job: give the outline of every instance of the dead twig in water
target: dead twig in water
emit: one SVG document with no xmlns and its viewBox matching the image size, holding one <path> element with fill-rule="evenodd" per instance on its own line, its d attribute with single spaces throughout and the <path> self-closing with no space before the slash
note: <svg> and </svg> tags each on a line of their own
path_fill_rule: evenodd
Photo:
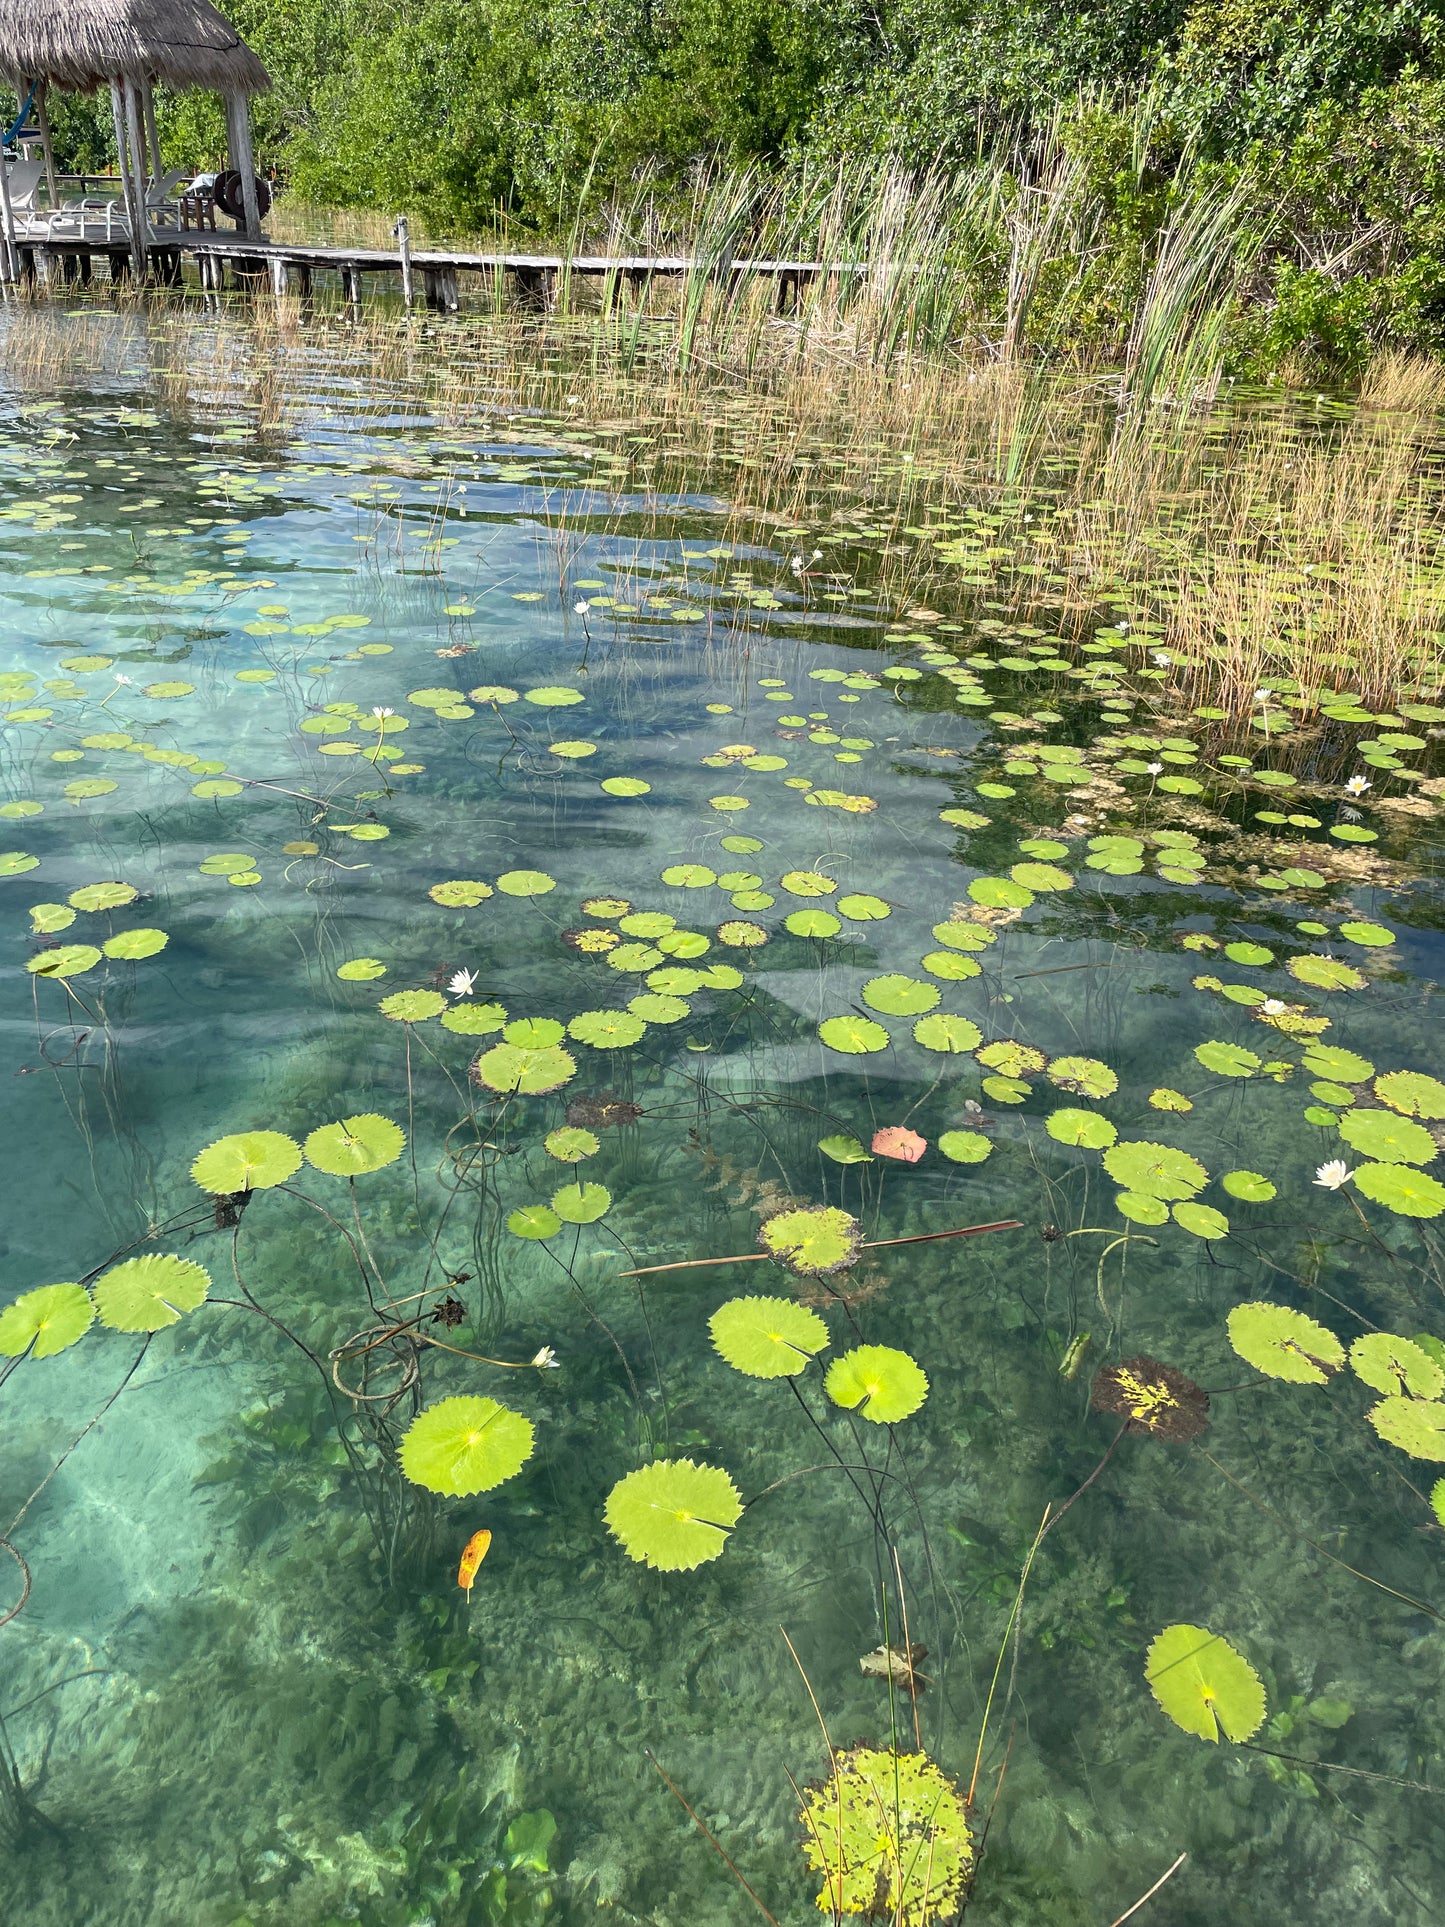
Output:
<svg viewBox="0 0 1445 1927">
<path fill-rule="evenodd" d="M 868 1250 L 943 1240 L 1004 1230 L 1022 1228 L 1022 1221 L 1007 1220 L 938 1232 L 864 1242 L 859 1249 Z M 772 1252 L 761 1251 L 724 1257 L 680 1261 L 623 1272 L 620 1277 L 637 1277 L 691 1268 L 701 1268 L 733 1263 L 751 1262 L 776 1256 Z"/>
</svg>

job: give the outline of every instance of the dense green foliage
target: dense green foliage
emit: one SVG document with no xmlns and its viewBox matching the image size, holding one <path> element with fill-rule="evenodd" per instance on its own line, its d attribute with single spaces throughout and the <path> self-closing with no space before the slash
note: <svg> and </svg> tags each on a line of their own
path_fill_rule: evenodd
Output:
<svg viewBox="0 0 1445 1927">
<path fill-rule="evenodd" d="M 1065 139 L 1086 168 L 1107 271 L 1096 318 L 1101 340 L 1116 335 L 1147 242 L 1178 197 L 1181 168 L 1227 184 L 1245 167 L 1259 180 L 1258 207 L 1286 214 L 1260 264 L 1240 366 L 1295 358 L 1351 372 L 1380 344 L 1437 350 L 1445 339 L 1445 240 L 1438 205 L 1443 0 L 935 0 L 235 0 L 229 11 L 269 64 L 276 91 L 256 105 L 260 157 L 306 198 L 335 205 L 420 211 L 441 231 L 486 229 L 502 214 L 519 232 L 566 232 L 579 206 L 628 209 L 637 238 L 708 163 L 786 171 L 847 154 L 966 169 L 983 153 L 1009 158 L 1022 185 L 1037 166 L 1037 131 L 1063 115 Z M 185 161 L 221 157 L 222 128 L 218 105 L 196 96 L 168 105 L 166 141 Z M 97 166 L 109 137 L 104 101 L 62 109 L 60 135 L 77 163 Z"/>
</svg>

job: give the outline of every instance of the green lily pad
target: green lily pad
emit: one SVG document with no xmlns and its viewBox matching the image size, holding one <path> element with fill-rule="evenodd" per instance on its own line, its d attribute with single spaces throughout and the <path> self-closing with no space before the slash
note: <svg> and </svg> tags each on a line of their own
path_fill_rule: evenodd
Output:
<svg viewBox="0 0 1445 1927">
<path fill-rule="evenodd" d="M 555 1212 L 545 1205 L 529 1205 L 517 1208 L 510 1213 L 506 1221 L 508 1231 L 513 1235 L 526 1240 L 546 1241 L 561 1231 L 562 1221 Z"/>
<path fill-rule="evenodd" d="M 1323 1384 L 1345 1364 L 1345 1348 L 1329 1329 L 1302 1313 L 1277 1303 L 1256 1301 L 1236 1305 L 1228 1315 L 1228 1337 L 1233 1348 L 1244 1361 L 1268 1376 L 1299 1384 Z"/>
<path fill-rule="evenodd" d="M 829 1342 L 828 1328 L 818 1313 L 787 1299 L 760 1296 L 736 1298 L 725 1303 L 714 1312 L 708 1324 L 714 1345 L 725 1362 L 746 1375 L 764 1380 L 798 1375 Z"/>
<path fill-rule="evenodd" d="M 1249 1740 L 1263 1724 L 1267 1710 L 1265 1687 L 1253 1667 L 1226 1640 L 1202 1627 L 1184 1623 L 1168 1626 L 1151 1642 L 1146 1659 L 1146 1680 L 1159 1707 L 1183 1730 L 1216 1744 L 1222 1734 L 1236 1743 Z"/>
<path fill-rule="evenodd" d="M 844 1054 L 855 1055 L 869 1054 L 885 1049 L 890 1041 L 888 1032 L 876 1021 L 851 1013 L 824 1020 L 817 1029 L 821 1042 L 829 1048 Z"/>
<path fill-rule="evenodd" d="M 642 779 L 627 777 L 613 777 L 601 780 L 599 787 L 608 795 L 625 798 L 634 798 L 650 793 L 651 785 Z"/>
<path fill-rule="evenodd" d="M 102 1324 L 114 1330 L 133 1333 L 158 1331 L 175 1323 L 185 1313 L 198 1307 L 206 1299 L 212 1280 L 202 1265 L 173 1255 L 152 1253 L 123 1261 L 104 1274 L 94 1287 L 95 1310 Z"/>
<path fill-rule="evenodd" d="M 524 701 L 546 708 L 572 706 L 585 700 L 581 692 L 569 687 L 555 686 L 542 686 L 524 692 Z"/>
<path fill-rule="evenodd" d="M 503 1094 L 539 1095 L 558 1089 L 576 1075 L 576 1060 L 558 1044 L 534 1049 L 510 1043 L 500 1043 L 478 1058 L 473 1068 L 476 1077 L 487 1089 Z"/>
<path fill-rule="evenodd" d="M 862 1001 L 872 1009 L 884 1015 L 912 1016 L 931 1011 L 939 1001 L 941 993 L 936 986 L 902 974 L 890 974 L 869 979 L 862 987 Z"/>
<path fill-rule="evenodd" d="M 1339 1119 L 1339 1136 L 1366 1157 L 1382 1163 L 1401 1164 L 1426 1164 L 1436 1157 L 1438 1148 L 1429 1131 L 1422 1125 L 1391 1110 L 1353 1107 Z"/>
<path fill-rule="evenodd" d="M 459 880 L 440 883 L 431 887 L 427 893 L 433 901 L 445 907 L 474 907 L 493 896 L 494 892 L 492 886 L 479 880 Z"/>
<path fill-rule="evenodd" d="M 881 920 L 891 915 L 891 906 L 879 897 L 864 893 L 848 893 L 837 900 L 836 908 L 842 916 L 853 921 L 868 921 Z"/>
<path fill-rule="evenodd" d="M 508 1012 L 500 1003 L 463 1001 L 452 1005 L 441 1014 L 441 1025 L 455 1034 L 473 1036 L 493 1034 L 503 1029 L 507 1021 Z"/>
<path fill-rule="evenodd" d="M 950 950 L 940 950 L 925 954 L 920 961 L 922 967 L 932 975 L 949 982 L 966 981 L 981 974 L 981 967 L 973 956 Z"/>
<path fill-rule="evenodd" d="M 976 903 L 985 908 L 1028 908 L 1035 900 L 1034 893 L 1023 884 L 1010 878 L 984 876 L 972 880 L 968 886 L 968 895 Z"/>
<path fill-rule="evenodd" d="M 377 1005 L 383 1015 L 392 1021 L 410 1023 L 425 1021 L 439 1014 L 447 1008 L 447 998 L 439 992 L 422 989 L 415 989 L 392 993 Z"/>
<path fill-rule="evenodd" d="M 686 1459 L 662 1459 L 628 1474 L 610 1489 L 604 1511 L 605 1522 L 629 1558 L 661 1571 L 691 1570 L 720 1556 L 743 1510 L 742 1500 L 730 1476 L 720 1468 Z"/>
<path fill-rule="evenodd" d="M 1266 1202 L 1273 1199 L 1277 1194 L 1276 1186 L 1262 1174 L 1242 1169 L 1224 1173 L 1220 1180 L 1222 1187 L 1229 1195 L 1247 1202 Z"/>
<path fill-rule="evenodd" d="M 30 913 L 32 934 L 55 934 L 68 927 L 76 921 L 76 912 L 66 904 L 43 903 L 31 906 Z"/>
<path fill-rule="evenodd" d="M 551 1131 L 544 1140 L 544 1151 L 559 1162 L 576 1164 L 596 1154 L 600 1147 L 600 1141 L 592 1131 L 576 1126 L 562 1126 Z"/>
<path fill-rule="evenodd" d="M 974 1164 L 984 1162 L 993 1149 L 992 1140 L 982 1132 L 958 1129 L 943 1132 L 937 1140 L 936 1147 L 940 1154 L 953 1163 Z"/>
<path fill-rule="evenodd" d="M 418 1413 L 400 1442 L 399 1458 L 402 1471 L 409 1480 L 427 1490 L 447 1496 L 462 1497 L 493 1489 L 518 1473 L 534 1451 L 534 1427 L 526 1417 L 487 1397 L 459 1396 L 444 1399 Z"/>
<path fill-rule="evenodd" d="M 808 898 L 821 897 L 834 893 L 837 888 L 836 881 L 821 873 L 810 871 L 791 871 L 780 878 L 781 887 L 793 895 Z"/>
<path fill-rule="evenodd" d="M 1262 967 L 1274 962 L 1275 953 L 1266 946 L 1246 941 L 1237 941 L 1226 944 L 1223 954 L 1230 961 L 1238 965 L 1254 967 Z"/>
<path fill-rule="evenodd" d="M 929 1387 L 926 1373 L 908 1353 L 891 1347 L 866 1344 L 843 1354 L 830 1365 L 825 1378 L 825 1389 L 833 1402 L 876 1424 L 898 1422 L 916 1412 L 925 1401 Z"/>
<path fill-rule="evenodd" d="M 1207 1240 L 1223 1238 L 1228 1235 L 1229 1225 L 1227 1215 L 1212 1207 L 1186 1201 L 1172 1206 L 1172 1217 L 1182 1228 L 1194 1235 Z"/>
<path fill-rule="evenodd" d="M 534 870 L 517 870 L 504 873 L 497 878 L 496 888 L 505 895 L 515 898 L 530 898 L 546 894 L 556 887 L 556 880 L 545 873 Z"/>
<path fill-rule="evenodd" d="M 1380 1437 L 1413 1457 L 1433 1462 L 1445 1462 L 1445 1403 L 1401 1396 L 1385 1398 L 1367 1413 L 1367 1417 Z"/>
<path fill-rule="evenodd" d="M 790 934 L 804 938 L 825 939 L 837 935 L 842 927 L 841 920 L 830 912 L 814 908 L 793 912 L 784 919 L 784 927 Z"/>
<path fill-rule="evenodd" d="M 872 1155 L 857 1138 L 846 1135 L 833 1135 L 819 1141 L 818 1149 L 834 1162 L 844 1165 L 872 1161 Z"/>
<path fill-rule="evenodd" d="M 81 887 L 70 894 L 68 901 L 76 910 L 86 912 L 98 912 L 122 907 L 134 901 L 139 893 L 134 887 L 121 882 L 102 882 Z"/>
<path fill-rule="evenodd" d="M 1403 1216 L 1422 1219 L 1438 1217 L 1445 1209 L 1445 1186 L 1428 1174 L 1401 1163 L 1365 1163 L 1355 1170 L 1354 1179 L 1356 1189 L 1366 1197 Z"/>
<path fill-rule="evenodd" d="M 26 969 L 33 975 L 64 980 L 89 970 L 102 960 L 102 950 L 94 946 L 81 944 L 70 944 L 41 951 L 27 960 Z"/>
<path fill-rule="evenodd" d="M 996 941 L 996 934 L 985 925 L 964 919 L 956 919 L 934 925 L 932 931 L 934 940 L 947 948 L 965 951 L 976 951 L 987 947 Z"/>
<path fill-rule="evenodd" d="M 1395 933 L 1379 923 L 1359 921 L 1343 922 L 1339 927 L 1339 935 L 1351 942 L 1366 947 L 1385 947 L 1396 943 Z"/>
<path fill-rule="evenodd" d="M 565 1223 L 580 1225 L 594 1223 L 604 1216 L 612 1204 L 611 1193 L 599 1183 L 578 1183 L 562 1186 L 552 1195 L 551 1208 Z"/>
<path fill-rule="evenodd" d="M 1212 1040 L 1195 1048 L 1194 1055 L 1204 1069 L 1225 1077 L 1250 1078 L 1260 1069 L 1263 1060 L 1255 1053 L 1241 1046 L 1218 1040 Z"/>
<path fill-rule="evenodd" d="M 1354 967 L 1331 958 L 1312 955 L 1305 955 L 1290 958 L 1285 967 L 1297 980 L 1311 987 L 1327 991 L 1338 991 L 1363 988 L 1367 981 L 1365 975 Z"/>
<path fill-rule="evenodd" d="M 381 960 L 373 958 L 358 958 L 349 960 L 337 968 L 336 975 L 340 981 L 373 981 L 386 973 L 386 966 Z"/>
<path fill-rule="evenodd" d="M 597 1049 L 621 1049 L 637 1043 L 646 1032 L 647 1025 L 643 1016 L 631 1011 L 597 1010 L 581 1013 L 568 1023 L 568 1034 L 577 1041 Z"/>
<path fill-rule="evenodd" d="M 1111 1068 L 1099 1060 L 1086 1057 L 1063 1056 L 1053 1059 L 1047 1068 L 1047 1076 L 1060 1089 L 1093 1099 L 1101 1099 L 1111 1095 L 1118 1089 L 1118 1076 Z"/>
<path fill-rule="evenodd" d="M 760 1225 L 759 1248 L 781 1261 L 797 1275 L 809 1277 L 828 1275 L 842 1271 L 856 1262 L 863 1236 L 858 1221 L 839 1208 L 820 1206 L 789 1209 L 775 1214 Z"/>
<path fill-rule="evenodd" d="M 1047 1061 L 1043 1052 L 1037 1048 L 1011 1039 L 1000 1039 L 983 1046 L 975 1053 L 979 1063 L 1007 1078 L 1021 1078 L 1043 1069 Z"/>
<path fill-rule="evenodd" d="M 977 1024 L 964 1017 L 948 1013 L 934 1013 L 920 1018 L 911 1029 L 914 1041 L 924 1048 L 934 1051 L 953 1054 L 961 1054 L 973 1051 L 981 1043 L 982 1033 Z"/>
<path fill-rule="evenodd" d="M 39 1287 L 25 1293 L 0 1312 L 0 1356 L 17 1357 L 28 1352 L 34 1360 L 52 1356 L 68 1348 L 84 1336 L 96 1316 L 92 1295 L 77 1283 L 62 1283 Z"/>
<path fill-rule="evenodd" d="M 1427 1400 L 1438 1399 L 1445 1388 L 1445 1370 L 1422 1346 L 1408 1338 L 1376 1331 L 1355 1340 L 1350 1346 L 1349 1361 L 1356 1375 L 1374 1390 L 1391 1395 L 1404 1395 Z"/>
<path fill-rule="evenodd" d="M 1105 1152 L 1103 1162 L 1110 1175 L 1130 1192 L 1169 1201 L 1190 1198 L 1207 1182 L 1207 1170 L 1196 1158 L 1176 1149 L 1148 1141 L 1125 1141 L 1117 1144 Z"/>
<path fill-rule="evenodd" d="M 230 1135 L 215 1141 L 196 1156 L 191 1168 L 192 1179 L 202 1188 L 217 1195 L 231 1195 L 250 1190 L 272 1188 L 289 1180 L 302 1164 L 302 1148 L 293 1138 L 276 1131 L 262 1130 Z"/>
<path fill-rule="evenodd" d="M 1365 1081 L 1373 1075 L 1375 1067 L 1369 1060 L 1349 1051 L 1312 1041 L 1303 1056 L 1304 1067 L 1316 1076 L 1348 1084 L 1357 1084 Z M 1438 1087 L 1445 1102 L 1445 1085 Z"/>
<path fill-rule="evenodd" d="M 1051 1137 L 1063 1144 L 1092 1149 L 1107 1149 L 1116 1143 L 1118 1135 L 1117 1129 L 1111 1121 L 1099 1114 L 1078 1109 L 1063 1108 L 1055 1111 L 1045 1120 L 1045 1128 Z"/>
<path fill-rule="evenodd" d="M 105 956 L 116 960 L 139 961 L 158 954 L 168 946 L 169 938 L 166 932 L 153 928 L 140 928 L 117 934 L 107 940 L 102 947 Z"/>
<path fill-rule="evenodd" d="M 1385 1103 L 1407 1116 L 1432 1120 L 1445 1119 L 1445 1083 L 1422 1073 L 1400 1071 L 1383 1074 L 1375 1079 L 1374 1088 L 1377 1096 Z"/>
<path fill-rule="evenodd" d="M 350 1177 L 368 1174 L 394 1163 L 402 1155 L 406 1140 L 404 1131 L 392 1121 L 376 1114 L 358 1114 L 332 1124 L 319 1127 L 309 1134 L 304 1145 L 305 1158 L 313 1167 L 328 1174 Z"/>
</svg>

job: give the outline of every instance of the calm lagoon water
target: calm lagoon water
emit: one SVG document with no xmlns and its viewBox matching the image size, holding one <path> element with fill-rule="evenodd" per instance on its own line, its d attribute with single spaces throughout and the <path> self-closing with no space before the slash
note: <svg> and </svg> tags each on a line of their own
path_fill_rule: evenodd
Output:
<svg viewBox="0 0 1445 1927">
<path fill-rule="evenodd" d="M 1433 993 L 1441 970 L 1432 707 L 1292 729 L 1287 688 L 1252 733 L 1194 713 L 1158 674 L 1126 591 L 1082 620 L 1048 579 L 965 558 L 924 607 L 883 592 L 880 551 L 930 540 L 821 488 L 799 523 L 739 525 L 720 469 L 644 487 L 648 423 L 595 437 L 547 416 L 437 421 L 404 396 L 366 399 L 319 352 L 304 407 L 160 406 L 132 375 L 8 410 L 0 509 L 0 865 L 6 1174 L 0 1302 L 158 1250 L 204 1265 L 212 1300 L 149 1339 L 100 1326 L 54 1358 L 23 1358 L 0 1383 L 1 1517 L 33 1586 L 0 1638 L 0 1712 L 41 1821 L 6 1849 L 7 1918 L 35 1927 L 744 1921 L 753 1906 L 659 1775 L 668 1774 L 781 1922 L 817 1918 L 793 1788 L 829 1772 L 809 1686 L 836 1745 L 918 1741 L 967 1788 L 1000 1646 L 1007 1639 L 977 1793 L 980 1828 L 1007 1757 L 968 1919 L 1107 1926 L 1184 1851 L 1189 1859 L 1141 1918 L 1181 1927 L 1426 1927 L 1445 1866 L 1439 1467 L 1378 1437 L 1367 1414 L 1399 1385 L 1264 1379 L 1230 1347 L 1230 1309 L 1263 1299 L 1308 1313 L 1348 1345 L 1369 1331 L 1445 1339 L 1432 1145 L 1340 1137 L 1351 1109 L 1438 1129 L 1437 1085 L 1390 1106 L 1377 1074 L 1441 1072 Z M 536 1428 L 520 1474 L 477 1497 L 427 1500 L 329 1382 L 335 1351 L 400 1438 L 420 1402 L 495 1396 Z M 721 1466 L 749 1503 L 720 1557 L 676 1573 L 632 1562 L 602 1516 L 610 1489 L 654 1458 Z M 240 1131 L 309 1132 L 374 1113 L 408 1133 L 403 1155 L 351 1185 L 310 1165 L 227 1213 L 189 1174 L 203 1147 Z M 1178 1622 L 1219 1633 L 1256 1669 L 1269 1709 L 1251 1744 L 1209 1743 L 1172 1724 L 1145 1682 L 1150 1642 Z M 1129 1436 L 1039 1547 L 1010 1638 L 1019 1575 L 1041 1522 L 1095 1471 L 1119 1425 L 1089 1405 L 1095 1372 L 1144 1354 L 1214 1393 L 1201 1437 Z M 767 1261 L 622 1278 L 637 1267 L 755 1252 L 761 1219 L 787 1204 L 841 1206 L 877 1241 L 1016 1218 L 1018 1230 L 880 1249 L 824 1281 Z M 712 1346 L 710 1314 L 746 1292 L 818 1306 L 832 1347 L 792 1385 L 742 1376 Z M 827 1361 L 861 1343 L 904 1349 L 928 1375 L 922 1407 L 890 1427 L 828 1399 Z M 505 1039 L 478 1007 L 506 1021 L 640 1016 L 525 1047 L 566 1051 L 552 1090 L 498 1096 L 470 1067 Z M 858 1664 L 899 1628 L 898 1577 L 927 1685 L 914 1704 Z M 1022 505 L 982 493 L 939 532 L 1023 553 Z M 431 1341 L 367 1353 L 365 1275 Z M 543 1148 L 570 1112 L 598 1145 L 577 1173 Z M 482 1526 L 494 1536 L 469 1598 L 455 1584 L 461 1547 Z M 1386 1175 L 1315 1185 L 1333 1158 Z M 128 885 L 111 909 L 72 904 L 97 883 Z"/>
</svg>

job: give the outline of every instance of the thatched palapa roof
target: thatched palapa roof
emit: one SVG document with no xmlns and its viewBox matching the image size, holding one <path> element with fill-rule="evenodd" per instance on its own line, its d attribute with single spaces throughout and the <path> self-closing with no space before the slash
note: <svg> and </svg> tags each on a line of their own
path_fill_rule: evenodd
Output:
<svg viewBox="0 0 1445 1927">
<path fill-rule="evenodd" d="M 271 84 L 264 65 L 225 18 L 206 0 L 0 0 L 0 69 L 18 83 L 44 79 L 64 90 L 89 91 L 118 75 L 160 83 L 177 89 L 194 88 L 251 94 L 268 90 Z"/>
</svg>

